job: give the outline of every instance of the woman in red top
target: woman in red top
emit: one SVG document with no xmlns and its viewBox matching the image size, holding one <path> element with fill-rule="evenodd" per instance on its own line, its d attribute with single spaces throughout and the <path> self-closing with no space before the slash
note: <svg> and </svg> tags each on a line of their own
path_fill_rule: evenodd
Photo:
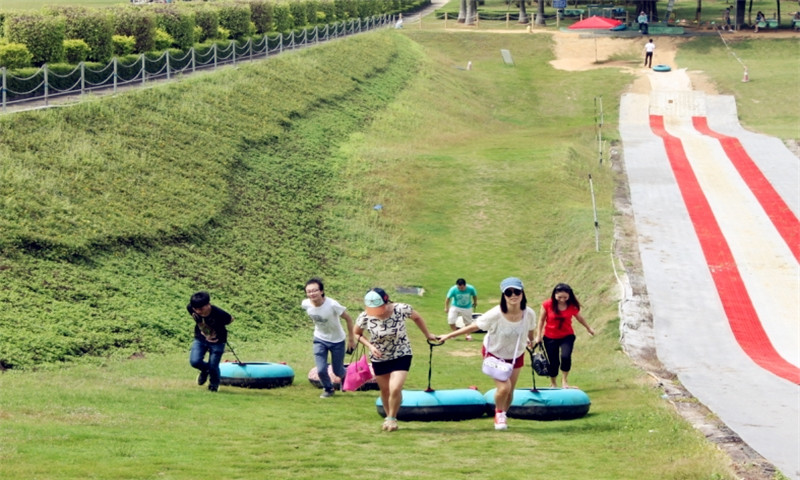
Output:
<svg viewBox="0 0 800 480">
<path fill-rule="evenodd" d="M 544 346 L 549 362 L 549 371 L 551 387 L 556 387 L 556 380 L 560 366 L 562 373 L 562 388 L 577 388 L 569 386 L 567 378 L 571 368 L 571 357 L 574 343 L 576 338 L 572 325 L 573 317 L 586 328 L 589 334 L 593 336 L 595 333 L 580 314 L 580 304 L 569 285 L 560 282 L 554 288 L 550 298 L 543 302 L 539 320 L 537 335 L 534 343 L 544 342 Z"/>
</svg>

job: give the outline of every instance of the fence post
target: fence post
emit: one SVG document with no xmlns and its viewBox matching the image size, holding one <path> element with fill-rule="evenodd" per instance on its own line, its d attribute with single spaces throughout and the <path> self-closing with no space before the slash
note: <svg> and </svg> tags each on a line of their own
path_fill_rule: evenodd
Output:
<svg viewBox="0 0 800 480">
<path fill-rule="evenodd" d="M 144 85 L 146 80 L 146 58 L 144 54 L 142 54 L 141 57 L 141 69 L 142 81 L 142 85 Z"/>
<path fill-rule="evenodd" d="M 2 74 L 2 87 L 0 87 L 0 91 L 2 96 L 2 110 L 5 114 L 6 110 L 6 86 L 7 88 L 6 74 L 7 70 L 6 67 L 0 67 L 0 70 Z"/>
<path fill-rule="evenodd" d="M 166 70 L 167 80 L 171 79 L 170 78 L 170 59 L 169 50 L 166 50 L 165 54 Z"/>
<path fill-rule="evenodd" d="M 236 42 L 235 40 L 231 40 L 232 53 L 232 57 L 234 66 L 236 65 Z"/>
<path fill-rule="evenodd" d="M 85 70 L 84 63 L 82 60 L 79 64 L 80 70 L 80 88 L 81 96 L 83 96 L 85 92 Z"/>
<path fill-rule="evenodd" d="M 48 106 L 49 81 L 48 76 L 48 65 L 46 62 L 43 66 L 44 78 L 44 98 L 45 106 Z"/>
<path fill-rule="evenodd" d="M 113 80 L 113 93 L 116 94 L 117 92 L 117 85 L 118 77 L 117 79 L 118 73 L 117 61 L 118 62 L 116 55 L 112 60 L 113 68 L 113 72 L 112 76 Z"/>
<path fill-rule="evenodd" d="M 191 54 L 191 66 L 193 74 L 195 72 L 196 64 L 195 48 L 193 46 L 190 50 Z"/>
<path fill-rule="evenodd" d="M 218 69 L 217 68 L 217 46 L 216 42 L 214 43 L 213 44 L 213 54 L 214 70 Z"/>
</svg>

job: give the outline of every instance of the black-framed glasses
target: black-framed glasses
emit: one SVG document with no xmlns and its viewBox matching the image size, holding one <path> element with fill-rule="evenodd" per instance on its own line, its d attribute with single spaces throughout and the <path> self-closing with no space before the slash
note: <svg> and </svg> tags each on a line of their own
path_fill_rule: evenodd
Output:
<svg viewBox="0 0 800 480">
<path fill-rule="evenodd" d="M 523 291 L 519 289 L 513 288 L 508 288 L 503 292 L 506 297 L 509 297 L 522 295 Z"/>
</svg>

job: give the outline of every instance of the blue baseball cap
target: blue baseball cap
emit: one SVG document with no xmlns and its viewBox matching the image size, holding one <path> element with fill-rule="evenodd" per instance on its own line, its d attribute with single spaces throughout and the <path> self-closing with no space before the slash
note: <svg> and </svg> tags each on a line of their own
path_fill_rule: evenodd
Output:
<svg viewBox="0 0 800 480">
<path fill-rule="evenodd" d="M 515 288 L 520 290 L 524 290 L 523 283 L 519 278 L 513 277 L 508 277 L 501 282 L 500 285 L 501 292 L 505 292 L 508 288 Z"/>
<path fill-rule="evenodd" d="M 367 314 L 372 316 L 381 315 L 384 311 L 383 306 L 390 301 L 387 293 L 382 289 L 376 287 L 367 292 L 364 298 L 365 305 Z"/>
</svg>

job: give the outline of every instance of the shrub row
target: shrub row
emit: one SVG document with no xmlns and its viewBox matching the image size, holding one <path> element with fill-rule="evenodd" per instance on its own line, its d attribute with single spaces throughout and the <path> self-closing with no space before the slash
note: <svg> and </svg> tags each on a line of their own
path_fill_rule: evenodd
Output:
<svg viewBox="0 0 800 480">
<path fill-rule="evenodd" d="M 0 43 L 0 66 L 16 68 L 47 63 L 71 62 L 76 58 L 106 63 L 114 54 L 143 53 L 172 47 L 187 50 L 196 43 L 218 38 L 242 39 L 256 34 L 285 33 L 295 29 L 353 19 L 413 10 L 427 4 L 429 0 L 300 0 L 289 2 L 277 2 L 273 0 L 248 0 L 244 1 L 195 4 L 156 4 L 144 6 L 128 5 L 94 9 L 74 6 L 54 6 L 35 13 L 0 12 L 0 20 L 4 41 Z M 26 56 L 19 46 L 24 46 L 32 59 L 25 63 Z M 74 42 L 64 43 L 68 40 L 82 40 L 86 46 Z M 129 49 L 130 40 L 119 37 L 133 38 L 133 51 Z"/>
</svg>

